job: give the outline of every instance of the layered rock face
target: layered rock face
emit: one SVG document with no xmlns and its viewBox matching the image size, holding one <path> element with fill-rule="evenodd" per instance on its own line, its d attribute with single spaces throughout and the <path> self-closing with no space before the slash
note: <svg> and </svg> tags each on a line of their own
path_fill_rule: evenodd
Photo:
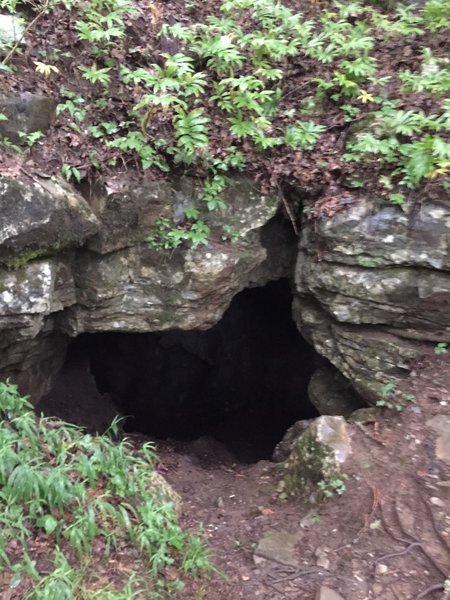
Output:
<svg viewBox="0 0 450 600">
<path fill-rule="evenodd" d="M 450 204 L 448 196 L 439 201 L 428 199 L 405 210 L 366 198 L 357 198 L 345 211 L 326 218 L 308 222 L 303 227 L 296 269 L 296 297 L 294 303 L 294 314 L 300 330 L 314 345 L 318 352 L 329 359 L 366 399 L 376 401 L 383 394 L 386 384 L 396 384 L 409 373 L 413 361 L 423 355 L 424 343 L 432 346 L 438 341 L 450 341 Z"/>
<path fill-rule="evenodd" d="M 185 208 L 202 205 L 195 182 L 186 178 L 171 184 L 152 182 L 134 187 L 112 181 L 106 189 L 92 189 L 82 195 L 63 182 L 50 179 L 21 180 L 4 177 L 0 181 L 0 378 L 12 377 L 24 393 L 31 393 L 36 401 L 48 389 L 51 377 L 61 366 L 69 339 L 82 333 L 111 331 L 132 332 L 207 329 L 217 323 L 235 295 L 246 287 L 259 286 L 282 277 L 296 278 L 293 315 L 301 333 L 311 342 L 319 354 L 327 358 L 365 399 L 375 401 L 381 397 L 386 384 L 397 385 L 426 346 L 450 340 L 450 204 L 447 198 L 415 204 L 407 211 L 366 198 L 356 198 L 341 212 L 329 217 L 303 223 L 299 248 L 290 223 L 279 214 L 276 198 L 262 196 L 249 178 L 236 178 L 227 192 L 226 211 L 202 215 L 212 232 L 208 244 L 195 249 L 179 248 L 161 253 L 149 248 L 146 239 L 162 218 L 174 223 L 180 222 Z M 225 222 L 239 234 L 235 243 L 222 239 L 222 226 Z M 310 387 L 323 397 L 320 373 Z M 347 414 L 333 407 L 332 414 Z M 344 380 L 339 393 L 346 395 Z M 329 373 L 329 381 L 337 380 Z"/>
<path fill-rule="evenodd" d="M 207 329 L 218 321 L 236 293 L 249 286 L 263 285 L 270 280 L 286 276 L 294 263 L 295 241 L 288 223 L 276 217 L 277 205 L 275 198 L 261 196 L 252 182 L 244 178 L 236 179 L 228 190 L 229 197 L 225 214 L 204 216 L 211 230 L 210 243 L 196 249 L 178 249 L 161 254 L 149 248 L 145 240 L 161 217 L 177 222 L 186 207 L 199 205 L 198 190 L 194 182 L 186 179 L 173 185 L 153 183 L 125 189 L 113 182 L 108 190 L 91 190 L 87 200 L 64 183 L 48 179 L 25 181 L 3 177 L 0 184 L 0 379 L 11 377 L 24 393 L 31 393 L 36 400 L 48 389 L 50 378 L 61 366 L 68 340 L 84 332 L 117 331 L 142 332 L 172 329 Z M 235 244 L 221 238 L 221 223 L 229 223 L 239 236 Z"/>
</svg>

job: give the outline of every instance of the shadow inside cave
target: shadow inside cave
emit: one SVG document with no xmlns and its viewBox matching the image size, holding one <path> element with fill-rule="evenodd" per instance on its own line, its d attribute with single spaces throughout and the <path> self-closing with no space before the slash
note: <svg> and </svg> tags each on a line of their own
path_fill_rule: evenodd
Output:
<svg viewBox="0 0 450 600">
<path fill-rule="evenodd" d="M 207 435 L 224 445 L 237 461 L 248 463 L 270 458 L 275 446 L 294 422 L 318 415 L 307 396 L 308 382 L 319 360 L 313 348 L 302 338 L 291 317 L 292 297 L 288 280 L 281 279 L 258 288 L 247 289 L 236 295 L 222 319 L 211 329 L 204 331 L 185 331 L 177 330 L 149 333 L 121 333 L 115 332 L 84 334 L 73 340 L 69 348 L 65 364 L 48 395 L 38 405 L 38 410 L 98 430 L 106 429 L 116 410 L 126 417 L 123 425 L 126 432 L 141 432 L 155 439 L 195 440 Z"/>
</svg>

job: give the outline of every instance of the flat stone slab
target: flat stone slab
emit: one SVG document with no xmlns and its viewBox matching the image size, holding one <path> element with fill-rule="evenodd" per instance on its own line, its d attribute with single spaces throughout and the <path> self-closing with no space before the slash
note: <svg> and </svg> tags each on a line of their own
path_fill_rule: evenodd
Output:
<svg viewBox="0 0 450 600">
<path fill-rule="evenodd" d="M 436 416 L 428 420 L 426 424 L 434 430 L 437 434 L 436 443 L 436 454 L 437 458 L 450 465 L 450 415 L 436 415 Z"/>
<path fill-rule="evenodd" d="M 279 563 L 284 565 L 293 566 L 299 565 L 296 556 L 295 547 L 301 536 L 301 532 L 294 534 L 281 530 L 273 530 L 265 533 L 263 538 L 259 542 L 257 547 L 254 552 L 254 556 Z"/>
<path fill-rule="evenodd" d="M 339 593 L 332 589 L 326 586 L 321 586 L 321 587 L 316 594 L 315 600 L 344 600 L 343 595 L 342 597 Z"/>
</svg>

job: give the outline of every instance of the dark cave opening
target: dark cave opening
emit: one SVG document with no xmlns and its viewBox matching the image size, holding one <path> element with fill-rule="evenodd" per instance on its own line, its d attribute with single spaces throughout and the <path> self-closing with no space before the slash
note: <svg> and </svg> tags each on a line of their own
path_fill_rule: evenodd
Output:
<svg viewBox="0 0 450 600">
<path fill-rule="evenodd" d="M 123 429 L 127 432 L 141 432 L 155 439 L 194 440 L 207 435 L 224 445 L 237 461 L 248 463 L 270 458 L 275 446 L 294 422 L 316 416 L 316 410 L 308 400 L 307 387 L 318 358 L 314 350 L 300 335 L 291 317 L 292 297 L 288 280 L 278 280 L 263 287 L 247 289 L 236 295 L 222 319 L 212 329 L 188 331 L 175 330 L 151 333 L 124 333 L 112 332 L 81 335 L 73 341 L 68 352 L 65 366 L 66 380 L 61 387 L 67 388 L 67 373 L 91 372 L 99 394 L 106 395 L 126 418 Z M 46 399 L 58 396 L 58 382 Z M 83 389 L 74 404 L 78 407 L 83 403 Z"/>
</svg>

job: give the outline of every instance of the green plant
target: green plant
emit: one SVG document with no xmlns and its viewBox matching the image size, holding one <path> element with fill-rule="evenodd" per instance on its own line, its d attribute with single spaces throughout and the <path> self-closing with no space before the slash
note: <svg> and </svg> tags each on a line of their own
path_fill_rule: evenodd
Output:
<svg viewBox="0 0 450 600">
<path fill-rule="evenodd" d="M 189 163 L 194 160 L 198 152 L 200 152 L 208 145 L 208 130 L 206 126 L 209 120 L 204 114 L 204 109 L 200 108 L 186 112 L 182 107 L 177 107 L 175 110 L 174 120 L 173 118 L 177 146 L 175 152 L 175 159 L 184 162 Z"/>
<path fill-rule="evenodd" d="M 388 10 L 355 0 L 346 3 L 335 0 L 319 9 L 311 20 L 277 0 L 224 0 L 214 15 L 201 10 L 202 19 L 181 19 L 172 25 L 163 25 L 157 3 L 149 4 L 152 15 L 152 52 L 136 44 L 130 26 L 142 13 L 133 0 L 47 0 L 26 3 L 33 18 L 50 19 L 56 11 L 66 10 L 71 48 L 39 48 L 35 64 L 44 79 L 52 75 L 53 83 L 64 76 L 66 89 L 61 89 L 57 126 L 65 130 L 71 148 L 90 146 L 74 158 L 67 156 L 60 163 L 67 178 L 78 178 L 72 166 L 89 176 L 95 169 L 124 163 L 149 171 L 148 177 L 157 178 L 157 171 L 193 174 L 204 182 L 203 200 L 209 210 L 224 209 L 224 183 L 221 178 L 249 163 L 276 187 L 281 176 L 302 180 L 305 163 L 330 181 L 326 166 L 335 163 L 334 174 L 354 188 L 364 185 L 366 170 L 385 189 L 380 192 L 394 204 L 407 204 L 410 190 L 428 182 L 450 188 L 450 61 L 439 42 L 450 20 L 447 0 L 428 0 L 422 9 L 400 3 Z M 416 53 L 414 62 L 405 57 L 408 67 L 389 73 L 384 49 L 405 45 Z M 179 231 L 174 233 L 169 247 L 194 235 L 197 243 L 207 229 L 189 218 Z M 73 64 L 75 75 L 91 83 L 81 96 L 67 77 L 67 63 Z M 179 46 L 174 52 L 157 55 L 157 34 Z M 16 13 L 22 6 L 16 0 L 0 0 L 0 7 Z M 11 58 L 20 48 L 16 47 L 1 68 L 10 72 L 17 66 Z M 339 144 L 331 138 L 339 131 Z"/>
<path fill-rule="evenodd" d="M 10 138 L 0 136 L 0 145 L 4 147 L 4 148 L 8 150 L 12 150 L 14 152 L 19 154 L 22 153 L 22 148 L 16 144 L 15 144 L 8 139 Z"/>
<path fill-rule="evenodd" d="M 333 496 L 334 494 L 341 495 L 345 493 L 346 489 L 345 481 L 347 477 L 344 473 L 339 476 L 324 480 L 320 480 L 317 484 L 319 490 L 320 490 L 324 497 L 329 498 Z"/>
<path fill-rule="evenodd" d="M 438 343 L 437 343 L 434 349 L 435 354 L 437 355 L 446 354 L 448 351 L 448 343 L 444 342 L 440 342 Z"/>
<path fill-rule="evenodd" d="M 65 163 L 61 167 L 61 171 L 66 180 L 69 181 L 73 179 L 78 183 L 82 182 L 81 181 L 81 174 L 79 170 L 76 166 Z"/>
<path fill-rule="evenodd" d="M 286 145 L 294 149 L 311 150 L 319 139 L 321 133 L 325 132 L 325 127 L 321 125 L 317 124 L 312 121 L 308 121 L 304 122 L 298 121 L 294 126 L 290 126 L 286 129 L 285 140 Z"/>
<path fill-rule="evenodd" d="M 126 441 L 114 441 L 108 436 L 94 436 L 84 433 L 80 428 L 47 418 L 37 418 L 26 398 L 19 396 L 16 385 L 0 382 L 0 492 L 2 537 L 0 541 L 0 569 L 11 572 L 10 588 L 23 580 L 29 582 L 31 591 L 25 596 L 25 600 L 53 600 L 61 598 L 107 598 L 117 600 L 133 598 L 139 588 L 148 586 L 141 575 L 147 571 L 156 582 L 161 570 L 168 565 L 177 567 L 180 572 L 211 568 L 202 543 L 182 530 L 177 523 L 172 497 L 154 476 L 155 457 L 153 447 L 147 443 L 136 453 Z M 95 559 L 100 555 L 109 556 L 128 547 L 133 549 L 135 565 L 142 565 L 139 576 L 125 572 L 119 586 L 112 585 L 94 593 L 89 586 L 94 580 Z M 41 573 L 32 554 L 34 547 L 30 542 L 36 536 L 45 536 L 49 559 L 54 567 Z M 114 421 L 110 429 L 113 435 L 118 433 L 118 422 Z"/>
<path fill-rule="evenodd" d="M 235 229 L 235 228 L 225 223 L 222 227 L 222 240 L 225 241 L 229 241 L 233 242 L 239 239 L 240 235 L 239 231 Z"/>
<path fill-rule="evenodd" d="M 31 147 L 36 143 L 42 138 L 46 136 L 45 135 L 44 133 L 40 131 L 36 131 L 34 132 L 28 133 L 22 132 L 18 132 L 19 137 L 24 140 L 27 146 Z"/>
<path fill-rule="evenodd" d="M 85 102 L 84 98 L 79 94 L 63 88 L 61 91 L 61 95 L 66 98 L 65 102 L 57 104 L 56 111 L 57 115 L 67 112 L 71 118 L 76 120 L 82 122 L 86 117 L 87 112 L 84 106 Z"/>
<path fill-rule="evenodd" d="M 83 77 L 92 83 L 99 83 L 105 87 L 108 87 L 111 81 L 111 76 L 109 75 L 110 67 L 101 68 L 97 68 L 95 64 L 90 67 L 82 66 L 78 67 L 83 73 Z"/>
<path fill-rule="evenodd" d="M 209 227 L 204 221 L 199 218 L 199 211 L 193 207 L 185 211 L 186 221 L 174 227 L 170 220 L 164 217 L 159 218 L 156 223 L 151 234 L 146 240 L 150 247 L 158 251 L 178 248 L 184 243 L 190 245 L 194 250 L 200 246 L 208 244 L 208 238 L 210 231 Z"/>
<path fill-rule="evenodd" d="M 415 395 L 410 392 L 402 392 L 397 389 L 397 384 L 394 382 L 387 382 L 382 389 L 382 398 L 376 402 L 376 406 L 387 408 L 399 412 L 403 411 L 408 403 L 415 402 Z"/>
<path fill-rule="evenodd" d="M 403 205 L 405 201 L 405 195 L 402 193 L 392 193 L 389 195 L 389 199 L 393 204 L 402 205 Z"/>
<path fill-rule="evenodd" d="M 145 170 L 154 166 L 158 167 L 162 172 L 169 172 L 169 167 L 164 159 L 150 143 L 142 132 L 130 130 L 124 135 L 107 142 L 107 146 L 110 148 L 116 148 L 125 153 L 133 152 L 137 154 L 141 160 L 142 168 Z"/>
<path fill-rule="evenodd" d="M 442 29 L 450 28 L 450 7 L 446 0 L 428 0 L 424 7 L 424 21 L 432 32 Z"/>
</svg>

